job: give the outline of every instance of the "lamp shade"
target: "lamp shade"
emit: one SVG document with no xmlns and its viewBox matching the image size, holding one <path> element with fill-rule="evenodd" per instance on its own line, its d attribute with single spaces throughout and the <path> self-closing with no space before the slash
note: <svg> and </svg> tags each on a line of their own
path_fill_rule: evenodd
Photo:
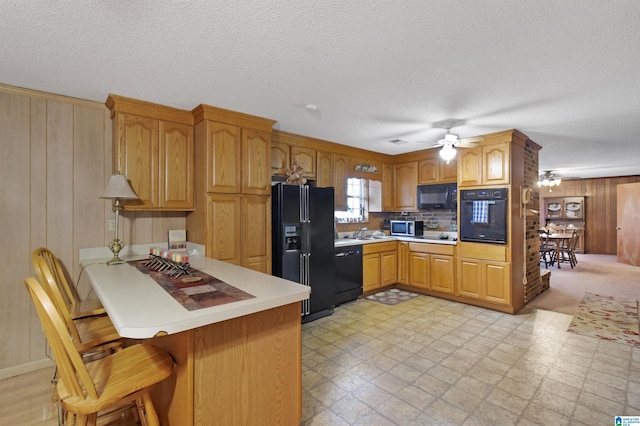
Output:
<svg viewBox="0 0 640 426">
<path fill-rule="evenodd" d="M 456 155 L 456 151 L 454 147 L 449 143 L 445 142 L 445 143 L 439 153 L 440 156 L 443 160 L 448 161 L 452 160 Z"/>
<path fill-rule="evenodd" d="M 104 192 L 99 198 L 114 199 L 137 199 L 139 198 L 132 189 L 129 184 L 125 176 L 120 174 L 115 174 L 110 177 L 108 185 Z"/>
</svg>

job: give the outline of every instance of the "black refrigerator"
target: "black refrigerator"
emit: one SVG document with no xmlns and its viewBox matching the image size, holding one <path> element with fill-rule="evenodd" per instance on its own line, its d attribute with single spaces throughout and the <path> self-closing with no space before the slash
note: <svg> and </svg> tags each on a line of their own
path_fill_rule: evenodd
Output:
<svg viewBox="0 0 640 426">
<path fill-rule="evenodd" d="M 302 322 L 307 322 L 332 314 L 335 302 L 334 206 L 334 189 L 281 184 L 272 186 L 272 243 L 273 275 L 312 287 L 310 298 L 302 303 Z"/>
</svg>

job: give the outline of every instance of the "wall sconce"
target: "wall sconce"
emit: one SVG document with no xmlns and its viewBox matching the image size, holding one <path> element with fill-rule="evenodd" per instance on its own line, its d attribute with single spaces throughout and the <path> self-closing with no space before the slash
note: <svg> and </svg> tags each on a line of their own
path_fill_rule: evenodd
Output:
<svg viewBox="0 0 640 426">
<path fill-rule="evenodd" d="M 113 253 L 113 258 L 106 263 L 109 265 L 120 264 L 125 262 L 119 258 L 119 253 L 125 245 L 118 237 L 118 226 L 119 212 L 123 209 L 121 200 L 130 199 L 138 199 L 138 197 L 131 188 L 125 176 L 117 172 L 117 174 L 111 176 L 107 187 L 104 192 L 99 198 L 110 199 L 114 199 L 113 208 L 115 212 L 115 220 L 114 224 L 115 230 L 114 240 L 108 246 Z"/>
</svg>

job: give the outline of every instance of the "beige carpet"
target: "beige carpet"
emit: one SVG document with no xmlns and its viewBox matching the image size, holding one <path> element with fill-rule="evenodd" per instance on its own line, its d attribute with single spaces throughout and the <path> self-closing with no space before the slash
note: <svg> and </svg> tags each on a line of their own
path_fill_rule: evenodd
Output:
<svg viewBox="0 0 640 426">
<path fill-rule="evenodd" d="M 556 266 L 548 268 L 551 270 L 550 289 L 537 296 L 528 306 L 551 311 L 574 315 L 581 301 L 587 292 L 608 296 L 612 296 L 640 300 L 640 267 L 618 263 L 615 255 L 578 254 L 578 265 L 573 269 L 567 264 L 562 264 L 562 269 L 558 270 Z"/>
</svg>

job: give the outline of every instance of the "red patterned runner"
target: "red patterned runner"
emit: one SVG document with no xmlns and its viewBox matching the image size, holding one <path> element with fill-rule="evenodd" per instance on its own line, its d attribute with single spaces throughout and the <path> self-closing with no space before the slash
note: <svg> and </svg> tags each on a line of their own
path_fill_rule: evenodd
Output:
<svg viewBox="0 0 640 426">
<path fill-rule="evenodd" d="M 148 259 L 129 261 L 128 263 L 143 273 L 147 274 L 152 278 L 179 303 L 186 309 L 190 311 L 216 306 L 253 298 L 256 297 L 220 280 L 204 272 L 191 268 L 188 270 L 192 275 L 176 277 L 170 277 L 158 272 L 149 269 L 145 265 Z M 200 278 L 200 280 L 194 281 L 194 277 Z"/>
</svg>

